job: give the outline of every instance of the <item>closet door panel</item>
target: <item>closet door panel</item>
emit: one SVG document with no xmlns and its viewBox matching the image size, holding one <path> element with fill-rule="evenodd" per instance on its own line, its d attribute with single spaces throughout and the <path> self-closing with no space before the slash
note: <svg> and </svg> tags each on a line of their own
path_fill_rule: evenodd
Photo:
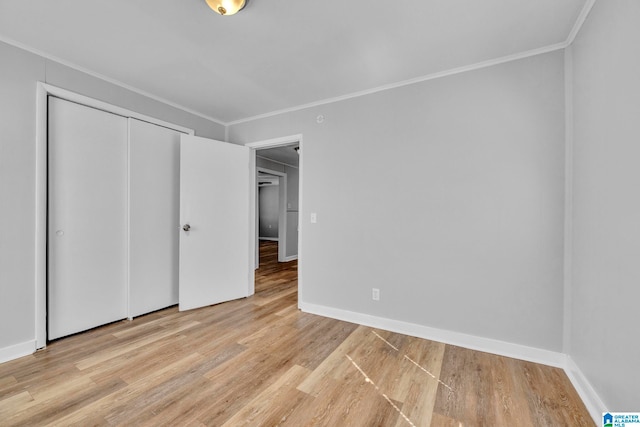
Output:
<svg viewBox="0 0 640 427">
<path fill-rule="evenodd" d="M 127 118 L 56 98 L 49 97 L 48 172 L 48 339 L 55 339 L 127 317 Z"/>
<path fill-rule="evenodd" d="M 130 304 L 131 316 L 136 316 L 170 306 L 178 303 L 179 184 L 180 150 L 180 132 L 135 119 L 130 119 Z"/>
</svg>

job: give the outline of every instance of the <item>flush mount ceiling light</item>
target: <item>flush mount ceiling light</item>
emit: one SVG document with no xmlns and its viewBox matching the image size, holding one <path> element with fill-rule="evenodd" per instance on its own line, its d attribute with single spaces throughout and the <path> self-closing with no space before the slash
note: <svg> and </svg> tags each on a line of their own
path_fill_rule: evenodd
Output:
<svg viewBox="0 0 640 427">
<path fill-rule="evenodd" d="M 206 2 L 211 9 L 222 15 L 232 15 L 236 13 L 244 8 L 247 0 L 206 0 Z"/>
</svg>

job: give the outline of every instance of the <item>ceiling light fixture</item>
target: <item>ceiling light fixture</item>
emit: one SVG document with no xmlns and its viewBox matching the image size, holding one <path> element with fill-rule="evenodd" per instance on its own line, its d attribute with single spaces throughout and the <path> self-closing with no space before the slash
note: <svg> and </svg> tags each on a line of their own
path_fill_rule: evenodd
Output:
<svg viewBox="0 0 640 427">
<path fill-rule="evenodd" d="M 231 15 L 235 14 L 244 8 L 247 0 L 205 0 L 209 7 L 221 15 Z"/>
</svg>

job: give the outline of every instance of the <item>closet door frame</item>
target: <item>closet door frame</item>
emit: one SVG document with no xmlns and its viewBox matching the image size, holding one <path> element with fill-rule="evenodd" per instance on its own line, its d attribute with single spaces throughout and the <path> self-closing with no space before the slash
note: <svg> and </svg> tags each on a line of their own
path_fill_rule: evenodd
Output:
<svg viewBox="0 0 640 427">
<path fill-rule="evenodd" d="M 167 122 L 95 99 L 64 89 L 38 81 L 36 93 L 36 187 L 35 243 L 34 287 L 35 297 L 35 325 L 36 349 L 45 348 L 47 340 L 46 324 L 47 314 L 47 204 L 47 189 L 48 183 L 47 156 L 48 96 L 52 96 L 129 118 L 133 118 L 175 130 L 190 135 L 194 135 L 194 130 Z M 127 283 L 127 292 L 129 292 L 129 283 Z"/>
</svg>

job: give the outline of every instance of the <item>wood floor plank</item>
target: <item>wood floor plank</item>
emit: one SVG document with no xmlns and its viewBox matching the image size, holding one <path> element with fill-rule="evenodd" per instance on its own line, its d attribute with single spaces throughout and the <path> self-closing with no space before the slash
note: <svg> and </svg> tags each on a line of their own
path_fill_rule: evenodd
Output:
<svg viewBox="0 0 640 427">
<path fill-rule="evenodd" d="M 285 374 L 294 364 L 289 360 L 282 359 L 274 355 L 257 351 L 247 351 L 248 358 L 244 360 L 242 364 L 235 364 L 230 368 L 223 371 L 222 367 L 205 375 L 212 383 L 216 384 L 215 395 L 197 418 L 206 425 L 218 425 L 223 424 L 281 376 Z M 230 377 L 228 369 L 232 369 L 235 373 Z"/>
<path fill-rule="evenodd" d="M 83 378 L 84 381 L 76 380 L 62 383 L 56 388 L 34 397 L 34 401 L 3 421 L 7 425 L 44 425 L 55 419 L 76 411 L 103 397 L 123 388 L 127 385 L 118 378 L 113 378 L 109 382 L 99 385 L 91 382 L 89 378 Z"/>
<path fill-rule="evenodd" d="M 6 419 L 15 414 L 15 407 L 28 408 L 34 405 L 34 400 L 30 393 L 26 391 L 22 391 L 22 392 L 9 396 L 0 400 L 0 420 Z"/>
<path fill-rule="evenodd" d="M 424 340 L 413 339 L 401 349 L 398 356 L 402 358 L 396 369 L 399 376 L 394 388 L 389 391 L 390 397 L 403 402 L 402 410 L 405 416 L 412 420 L 414 424 L 427 426 L 431 425 L 432 416 L 439 387 L 449 387 L 440 381 L 440 374 L 444 356 L 445 344 Z M 404 425 L 399 419 L 397 426 Z"/>
<path fill-rule="evenodd" d="M 451 393 L 447 387 L 439 387 L 436 402 L 435 411 L 447 417 L 460 420 L 465 425 L 498 425 L 494 414 L 495 409 L 490 402 L 493 396 L 493 385 L 491 381 L 491 363 L 490 356 L 484 353 L 474 351 L 453 346 L 446 346 L 441 375 L 441 380 L 455 391 Z"/>
<path fill-rule="evenodd" d="M 348 362 L 346 358 L 347 353 L 354 350 L 360 343 L 360 341 L 369 337 L 369 330 L 365 327 L 358 327 L 355 331 L 348 336 L 312 373 L 306 380 L 302 382 L 298 388 L 299 390 L 312 395 L 317 396 L 319 387 L 328 382 L 327 379 L 332 378 L 338 373 L 338 369 L 345 369 L 349 368 Z"/>
<path fill-rule="evenodd" d="M 104 352 L 99 354 L 95 354 L 79 361 L 76 363 L 77 369 L 83 370 L 116 357 L 127 353 L 138 348 L 143 347 L 167 337 L 174 335 L 182 330 L 190 328 L 198 324 L 198 322 L 190 322 L 178 326 L 174 329 L 171 329 L 145 336 L 144 338 L 126 342 L 112 349 L 108 352 Z"/>
<path fill-rule="evenodd" d="M 89 405 L 64 417 L 61 418 L 56 422 L 62 425 L 69 425 L 83 422 L 87 414 L 91 414 L 99 419 L 107 420 L 105 418 L 117 419 L 125 411 L 134 411 L 139 408 L 143 408 L 147 406 L 147 402 L 139 400 L 141 396 L 150 399 L 154 398 L 154 390 L 162 384 L 167 382 L 167 378 L 174 378 L 180 375 L 186 370 L 190 369 L 194 364 L 201 363 L 204 359 L 199 353 L 192 353 L 181 359 L 158 370 L 152 374 L 132 383 L 115 393 L 105 396 Z"/>
<path fill-rule="evenodd" d="M 0 425 L 109 426 L 225 426 L 246 425 L 283 426 L 432 426 L 436 427 L 505 426 L 594 426 L 589 414 L 562 370 L 300 312 L 297 308 L 297 261 L 277 263 L 277 242 L 261 243 L 261 267 L 256 272 L 255 296 L 184 312 L 172 307 L 133 319 L 121 321 L 54 341 L 43 351 L 0 365 Z"/>
<path fill-rule="evenodd" d="M 459 421 L 445 416 L 438 413 L 434 412 L 432 418 L 431 427 L 463 427 L 464 425 Z"/>
<path fill-rule="evenodd" d="M 283 375 L 225 422 L 223 426 L 230 427 L 244 425 L 272 425 L 275 417 L 280 423 L 284 417 L 286 420 L 286 414 L 281 414 L 281 410 L 291 404 L 291 401 L 296 399 L 299 392 L 296 387 L 301 381 L 309 375 L 310 370 L 295 364 Z"/>
</svg>

